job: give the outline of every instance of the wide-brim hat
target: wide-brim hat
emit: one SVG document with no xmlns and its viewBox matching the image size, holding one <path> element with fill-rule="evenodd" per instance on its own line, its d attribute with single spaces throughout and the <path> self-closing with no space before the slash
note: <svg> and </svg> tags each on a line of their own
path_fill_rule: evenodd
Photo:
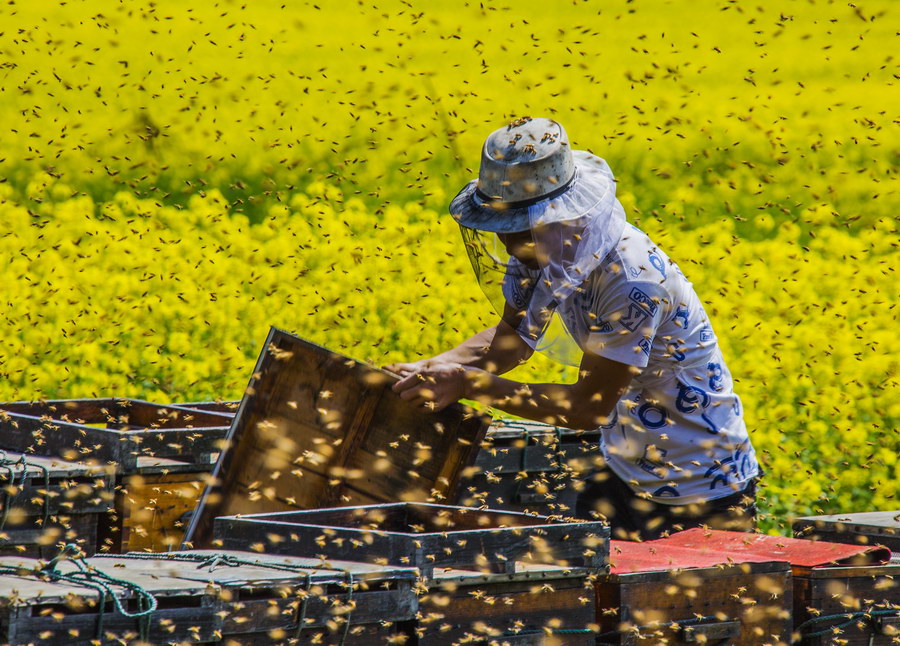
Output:
<svg viewBox="0 0 900 646">
<path fill-rule="evenodd" d="M 585 151 L 574 151 L 570 149 L 567 135 L 561 125 L 552 120 L 522 118 L 490 134 L 484 143 L 479 177 L 466 185 L 451 202 L 449 211 L 460 225 L 468 228 L 498 233 L 510 233 L 528 230 L 539 224 L 577 219 L 615 199 L 615 185 L 611 171 L 605 161 Z"/>
</svg>

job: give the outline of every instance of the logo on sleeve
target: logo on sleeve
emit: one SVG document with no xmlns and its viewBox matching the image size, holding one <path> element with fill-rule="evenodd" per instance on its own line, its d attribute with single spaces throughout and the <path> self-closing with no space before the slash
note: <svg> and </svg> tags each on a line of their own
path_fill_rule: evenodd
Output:
<svg viewBox="0 0 900 646">
<path fill-rule="evenodd" d="M 642 339 L 638 344 L 638 346 L 645 355 L 649 356 L 651 351 L 651 342 L 647 339 Z"/>
<path fill-rule="evenodd" d="M 635 287 L 631 291 L 628 298 L 650 314 L 654 315 L 658 308 L 658 304 L 651 299 L 646 293 Z"/>
<path fill-rule="evenodd" d="M 644 322 L 648 317 L 647 312 L 640 306 L 630 302 L 627 312 L 619 321 L 624 328 L 632 332 L 636 331 Z"/>
<path fill-rule="evenodd" d="M 613 327 L 611 323 L 602 319 L 598 319 L 594 324 L 590 326 L 590 331 L 592 332 L 609 333 L 613 331 Z"/>
</svg>

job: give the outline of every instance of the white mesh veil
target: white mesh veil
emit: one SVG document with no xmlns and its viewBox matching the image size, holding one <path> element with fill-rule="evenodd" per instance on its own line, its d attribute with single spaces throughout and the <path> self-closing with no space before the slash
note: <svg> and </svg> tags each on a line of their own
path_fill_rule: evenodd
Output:
<svg viewBox="0 0 900 646">
<path fill-rule="evenodd" d="M 451 203 L 450 210 L 457 220 L 479 219 L 489 223 L 490 218 L 521 218 L 522 230 L 530 230 L 539 267 L 532 268 L 508 254 L 504 245 L 487 223 L 485 229 L 460 225 L 464 241 L 477 279 L 483 291 L 501 317 L 507 303 L 522 316 L 515 326 L 522 338 L 534 349 L 545 353 L 559 362 L 577 366 L 581 361 L 583 339 L 577 339 L 558 317 L 559 306 L 575 293 L 620 239 L 625 223 L 625 213 L 617 199 L 614 176 L 605 161 L 584 151 L 572 151 L 576 166 L 575 176 L 567 189 L 559 195 L 516 210 L 496 210 L 475 195 L 476 181 L 470 182 Z"/>
</svg>

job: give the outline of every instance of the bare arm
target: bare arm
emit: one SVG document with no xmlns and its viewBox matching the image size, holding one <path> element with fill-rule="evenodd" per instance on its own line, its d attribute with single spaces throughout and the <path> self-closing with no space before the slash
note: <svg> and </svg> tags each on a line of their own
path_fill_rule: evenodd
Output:
<svg viewBox="0 0 900 646">
<path fill-rule="evenodd" d="M 603 424 L 630 383 L 634 370 L 631 366 L 594 355 L 585 354 L 581 363 L 578 380 L 572 384 L 552 384 L 548 383 L 526 384 L 503 378 L 486 371 L 457 364 L 439 364 L 418 373 L 408 375 L 394 386 L 394 390 L 405 400 L 437 411 L 463 397 L 476 400 L 518 416 L 575 429 L 592 429 Z"/>
<path fill-rule="evenodd" d="M 450 363 L 481 370 L 498 375 L 507 372 L 527 360 L 534 351 L 521 338 L 509 321 L 516 321 L 516 313 L 507 305 L 503 317 L 497 324 L 474 335 L 454 348 L 431 358 L 409 363 L 395 363 L 385 368 L 402 376 L 415 373 L 432 366 Z"/>
</svg>

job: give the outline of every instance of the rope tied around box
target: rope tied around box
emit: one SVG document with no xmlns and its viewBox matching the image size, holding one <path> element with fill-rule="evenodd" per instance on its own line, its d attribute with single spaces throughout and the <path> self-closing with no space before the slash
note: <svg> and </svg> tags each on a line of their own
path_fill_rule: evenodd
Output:
<svg viewBox="0 0 900 646">
<path fill-rule="evenodd" d="M 23 489 L 28 474 L 29 466 L 42 472 L 44 483 L 42 527 L 46 527 L 50 514 L 50 472 L 46 466 L 28 461 L 24 455 L 20 455 L 18 459 L 11 459 L 6 452 L 0 449 L 0 470 L 4 470 L 6 478 L 11 486 Z M 3 511 L 0 517 L 0 531 L 4 528 L 8 518 L 14 497 L 10 492 L 8 487 L 1 487 L 0 492 L 0 503 L 2 503 Z M 18 468 L 20 470 L 18 484 L 16 481 Z"/>
<path fill-rule="evenodd" d="M 77 545 L 67 544 L 58 555 L 42 566 L 31 568 L 18 566 L 0 565 L 0 575 L 33 576 L 46 581 L 83 587 L 90 589 L 98 593 L 99 598 L 96 631 L 96 639 L 102 640 L 104 622 L 107 602 L 111 599 L 119 613 L 126 617 L 139 620 L 140 640 L 147 641 L 149 637 L 149 617 L 157 608 L 157 599 L 139 584 L 120 578 L 112 576 L 86 563 Z M 115 593 L 113 587 L 119 587 L 135 594 L 138 605 L 138 612 L 130 612 L 123 606 L 122 601 Z M 76 570 L 68 572 L 59 571 L 58 566 L 65 559 L 76 565 Z"/>
<path fill-rule="evenodd" d="M 830 634 L 852 625 L 860 620 L 864 620 L 870 624 L 869 629 L 874 635 L 874 626 L 871 625 L 874 620 L 880 617 L 900 617 L 900 608 L 883 610 L 873 609 L 866 611 L 858 611 L 847 613 L 823 615 L 809 619 L 795 628 L 795 632 L 803 639 L 818 637 Z M 839 622 L 814 632 L 804 632 L 825 622 Z"/>
</svg>

